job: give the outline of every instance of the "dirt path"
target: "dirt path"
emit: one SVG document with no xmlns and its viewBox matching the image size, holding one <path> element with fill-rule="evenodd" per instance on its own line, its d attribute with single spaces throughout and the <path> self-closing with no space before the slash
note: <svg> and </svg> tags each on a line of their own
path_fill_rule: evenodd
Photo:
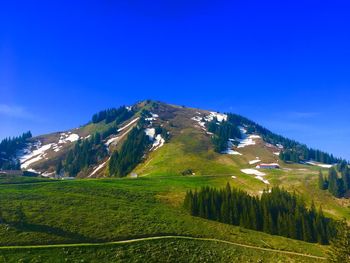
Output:
<svg viewBox="0 0 350 263">
<path fill-rule="evenodd" d="M 259 246 L 248 245 L 222 240 L 211 238 L 201 238 L 185 236 L 157 236 L 153 237 L 149 237 L 133 239 L 118 241 L 113 242 L 95 243 L 89 243 L 67 244 L 44 245 L 22 246 L 6 246 L 0 247 L 0 250 L 7 249 L 25 249 L 48 248 L 54 248 L 71 247 L 94 246 L 98 246 L 118 244 L 122 244 L 133 243 L 137 242 L 154 240 L 173 239 L 193 240 L 208 241 L 227 244 L 240 247 L 270 252 L 292 255 L 311 258 L 321 260 L 326 260 L 326 258 L 312 255 L 294 252 L 288 251 L 279 250 L 275 249 L 258 247 Z"/>
</svg>

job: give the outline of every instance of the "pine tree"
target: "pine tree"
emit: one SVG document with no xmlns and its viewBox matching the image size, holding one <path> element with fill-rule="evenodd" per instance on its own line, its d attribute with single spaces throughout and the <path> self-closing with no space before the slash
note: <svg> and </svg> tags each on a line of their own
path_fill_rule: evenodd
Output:
<svg viewBox="0 0 350 263">
<path fill-rule="evenodd" d="M 326 186 L 323 174 L 321 170 L 319 172 L 318 183 L 319 189 L 324 190 L 326 189 Z"/>
<path fill-rule="evenodd" d="M 344 192 L 348 191 L 349 189 L 350 191 L 350 170 L 347 165 L 342 169 L 340 170 L 342 175 L 342 177 L 344 188 Z"/>
<path fill-rule="evenodd" d="M 336 170 L 332 167 L 331 169 L 330 167 L 328 178 L 329 185 L 328 188 L 329 192 L 336 197 L 340 197 L 340 191 L 338 183 L 338 176 Z"/>
</svg>

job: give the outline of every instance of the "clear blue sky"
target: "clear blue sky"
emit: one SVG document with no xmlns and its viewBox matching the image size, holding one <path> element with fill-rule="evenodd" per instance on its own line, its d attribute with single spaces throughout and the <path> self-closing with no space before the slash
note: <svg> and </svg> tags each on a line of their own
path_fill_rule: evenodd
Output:
<svg viewBox="0 0 350 263">
<path fill-rule="evenodd" d="M 349 107 L 350 85 L 350 7 L 347 1 L 181 1 L 134 1 L 3 1 L 0 11 L 0 138 L 16 135 L 30 129 L 35 135 L 75 127 L 88 121 L 94 112 L 108 107 L 129 104 L 148 98 L 177 104 L 242 114 L 260 123 L 274 131 L 346 158 L 350 159 L 350 111 Z"/>
</svg>

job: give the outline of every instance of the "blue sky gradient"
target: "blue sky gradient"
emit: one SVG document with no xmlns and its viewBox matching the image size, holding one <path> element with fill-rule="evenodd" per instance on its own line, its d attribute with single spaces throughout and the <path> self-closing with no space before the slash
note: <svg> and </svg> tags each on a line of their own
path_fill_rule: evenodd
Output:
<svg viewBox="0 0 350 263">
<path fill-rule="evenodd" d="M 350 159 L 350 111 L 349 106 L 350 84 L 350 7 L 347 1 L 159 1 L 148 1 L 10 1 L 2 4 L 0 11 L 0 138 L 16 135 L 29 129 L 36 135 L 75 127 L 87 122 L 93 113 L 105 108 L 132 103 L 145 99 L 153 99 L 171 103 L 221 111 L 239 113 L 260 123 L 273 131 L 343 157 Z"/>
</svg>

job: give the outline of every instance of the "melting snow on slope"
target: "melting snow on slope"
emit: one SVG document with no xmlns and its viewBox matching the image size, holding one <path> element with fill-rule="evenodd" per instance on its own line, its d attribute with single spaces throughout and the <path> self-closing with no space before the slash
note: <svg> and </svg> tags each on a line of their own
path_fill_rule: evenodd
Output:
<svg viewBox="0 0 350 263">
<path fill-rule="evenodd" d="M 93 172 L 87 177 L 91 177 L 96 174 L 99 170 L 103 168 L 109 160 L 110 158 L 109 159 L 98 166 L 93 170 Z"/>
<path fill-rule="evenodd" d="M 160 116 L 158 114 L 150 113 L 152 116 L 152 117 L 145 118 L 146 121 L 154 121 Z"/>
<path fill-rule="evenodd" d="M 118 129 L 118 133 L 119 132 L 125 129 L 134 123 L 139 120 L 139 117 L 136 118 L 129 123 L 123 127 Z"/>
<path fill-rule="evenodd" d="M 205 117 L 205 120 L 209 122 L 213 120 L 215 118 L 219 121 L 217 122 L 227 121 L 227 115 L 225 114 L 223 114 L 215 112 L 210 112 L 210 114 L 209 115 Z"/>
<path fill-rule="evenodd" d="M 249 161 L 250 166 L 251 165 L 261 162 L 262 161 L 258 158 L 255 160 Z"/>
<path fill-rule="evenodd" d="M 237 147 L 238 148 L 243 148 L 247 146 L 253 145 L 257 144 L 256 143 L 254 139 L 258 139 L 262 138 L 258 135 L 248 135 L 246 134 L 247 132 L 246 128 L 242 127 L 239 127 L 240 130 L 242 135 L 242 139 L 239 139 L 239 143 Z"/>
<path fill-rule="evenodd" d="M 155 150 L 156 150 L 164 145 L 165 141 L 159 133 L 155 138 L 152 146 L 150 150 L 150 151 Z"/>
<path fill-rule="evenodd" d="M 266 174 L 254 169 L 242 169 L 241 172 L 242 172 L 249 175 L 255 175 L 255 178 L 262 181 L 262 182 L 266 184 L 270 184 L 268 180 L 267 180 L 262 177 L 266 175 Z"/>
<path fill-rule="evenodd" d="M 222 154 L 237 155 L 242 155 L 242 154 L 234 150 L 233 151 L 233 146 L 234 146 L 232 142 L 233 140 L 234 139 L 229 139 L 227 143 L 227 148 L 226 150 L 222 152 Z"/>
<path fill-rule="evenodd" d="M 164 138 L 159 134 L 155 135 L 155 128 L 146 128 L 145 131 L 146 134 L 153 143 L 151 148 L 150 151 L 153 151 L 163 146 L 165 142 Z"/>
<path fill-rule="evenodd" d="M 59 142 L 57 143 L 60 144 L 64 144 L 68 142 L 74 142 L 78 140 L 79 139 L 79 135 L 78 134 L 70 133 L 70 131 L 67 135 L 67 133 L 61 133 Z"/>
<path fill-rule="evenodd" d="M 202 117 L 198 116 L 196 116 L 192 118 L 191 119 L 197 122 L 200 127 L 205 128 L 205 122 L 204 122 Z"/>
<path fill-rule="evenodd" d="M 37 148 L 34 150 L 30 150 L 30 148 L 24 149 L 25 150 L 19 152 L 17 156 L 20 161 L 21 165 L 21 168 L 25 169 L 29 168 L 27 167 L 32 164 L 45 158 L 46 154 L 45 152 L 51 148 L 54 144 L 51 143 L 46 145 L 41 145 L 40 141 L 31 146 Z"/>
<path fill-rule="evenodd" d="M 328 168 L 328 169 L 334 166 L 329 164 L 318 163 L 313 161 L 310 161 L 305 163 L 307 164 L 320 167 L 323 168 Z"/>
<path fill-rule="evenodd" d="M 107 140 L 107 142 L 105 144 L 107 147 L 115 141 L 119 139 L 119 136 L 115 136 L 117 137 L 113 137 Z"/>
<path fill-rule="evenodd" d="M 155 135 L 155 128 L 146 128 L 145 131 L 146 135 L 149 136 L 150 140 L 153 140 Z"/>
</svg>

